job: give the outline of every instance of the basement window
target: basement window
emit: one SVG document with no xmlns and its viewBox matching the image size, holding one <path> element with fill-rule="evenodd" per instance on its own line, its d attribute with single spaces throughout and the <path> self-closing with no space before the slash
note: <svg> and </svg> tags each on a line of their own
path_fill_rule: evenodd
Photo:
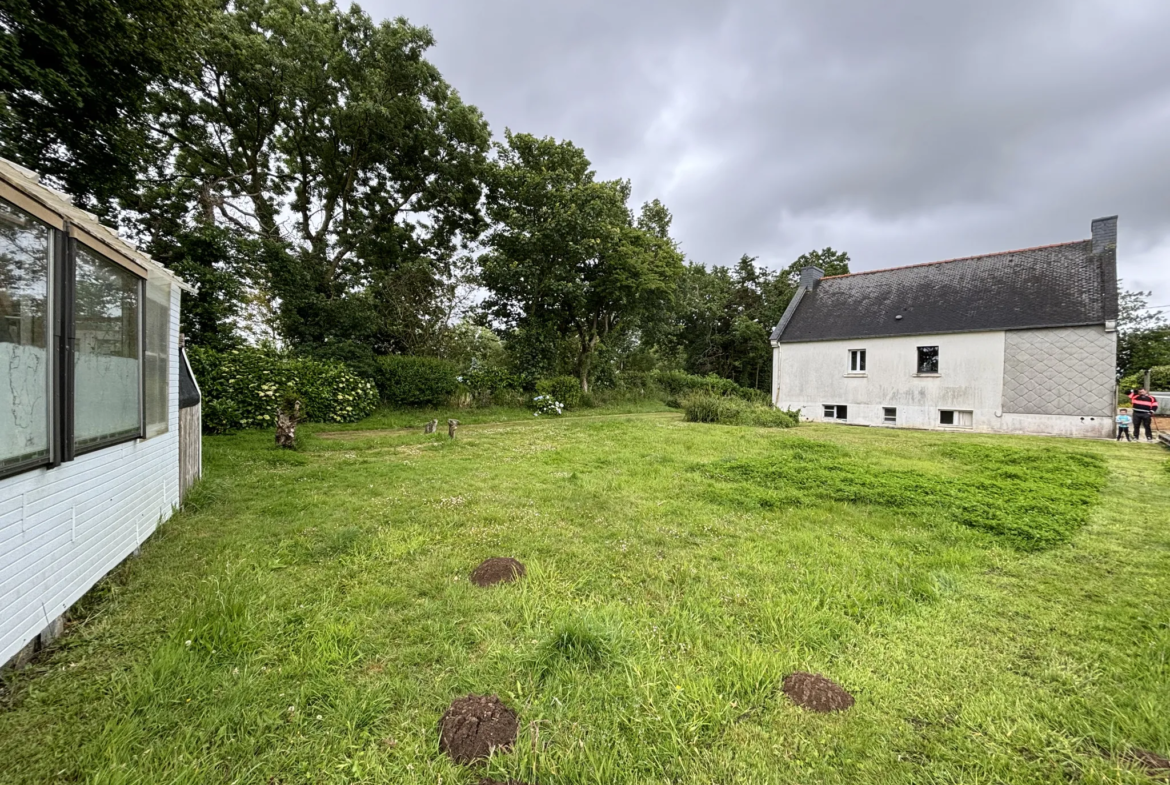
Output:
<svg viewBox="0 0 1170 785">
<path fill-rule="evenodd" d="M 940 410 L 940 417 L 939 421 L 941 425 L 959 428 L 973 428 L 973 415 L 972 411 L 957 410 Z"/>
<path fill-rule="evenodd" d="M 837 405 L 825 404 L 823 408 L 824 419 L 847 420 L 847 405 Z"/>
<path fill-rule="evenodd" d="M 939 373 L 939 346 L 921 346 L 917 348 L 917 374 L 935 374 Z"/>
<path fill-rule="evenodd" d="M 896 407 L 883 407 L 883 423 L 888 424 L 896 424 L 897 420 L 897 411 Z"/>
<path fill-rule="evenodd" d="M 866 370 L 866 350 L 849 350 L 849 373 L 864 373 Z"/>
</svg>

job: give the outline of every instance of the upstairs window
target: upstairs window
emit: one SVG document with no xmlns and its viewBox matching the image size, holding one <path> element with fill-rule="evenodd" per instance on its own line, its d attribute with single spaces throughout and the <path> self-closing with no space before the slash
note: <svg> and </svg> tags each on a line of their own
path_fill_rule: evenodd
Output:
<svg viewBox="0 0 1170 785">
<path fill-rule="evenodd" d="M 939 373 L 939 346 L 922 346 L 917 348 L 917 374 L 935 374 Z"/>
<path fill-rule="evenodd" d="M 866 371 L 866 350 L 849 350 L 849 372 L 854 373 L 862 373 Z"/>
<path fill-rule="evenodd" d="M 49 298 L 52 242 L 49 228 L 15 206 L 0 199 L 0 474 L 44 464 L 50 460 L 50 436 L 51 376 Z"/>
</svg>

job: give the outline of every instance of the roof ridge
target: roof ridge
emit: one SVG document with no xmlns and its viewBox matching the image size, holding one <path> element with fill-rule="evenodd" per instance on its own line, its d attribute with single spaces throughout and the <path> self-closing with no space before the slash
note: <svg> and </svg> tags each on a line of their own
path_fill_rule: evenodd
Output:
<svg viewBox="0 0 1170 785">
<path fill-rule="evenodd" d="M 1005 251 L 988 253 L 922 263 L 885 268 L 831 276 L 824 276 L 821 280 L 827 280 L 886 272 L 941 264 L 962 261 L 1041 250 L 1092 241 L 1089 238 L 1077 240 Z"/>
</svg>

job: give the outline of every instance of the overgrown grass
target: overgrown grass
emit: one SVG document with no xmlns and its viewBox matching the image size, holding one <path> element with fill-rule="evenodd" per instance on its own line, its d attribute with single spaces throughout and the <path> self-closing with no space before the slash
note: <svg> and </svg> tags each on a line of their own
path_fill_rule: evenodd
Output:
<svg viewBox="0 0 1170 785">
<path fill-rule="evenodd" d="M 417 433 L 356 434 L 349 440 L 307 438 L 298 453 L 276 450 L 267 431 L 207 439 L 207 476 L 183 511 L 83 603 L 66 636 L 31 667 L 6 679 L 0 701 L 0 783 L 475 783 L 483 776 L 537 783 L 1140 783 L 1148 780 L 1123 759 L 1131 747 L 1170 753 L 1170 579 L 1170 489 L 1154 447 L 807 425 L 796 431 L 704 426 L 659 414 L 482 424 L 453 441 Z M 471 772 L 439 754 L 435 726 L 448 702 L 471 691 L 498 694 L 519 712 L 523 726 L 517 747 Z M 854 693 L 858 704 L 843 714 L 815 716 L 790 705 L 777 688 L 794 669 L 825 673 Z M 484 590 L 466 579 L 479 560 L 514 555 L 529 567 L 524 580 Z M 1044 550 L 1022 551 L 1015 540 L 1050 519 L 1061 521 Z M 1012 524 L 1006 528 L 972 526 L 972 498 Z M 389 428 L 424 421 L 414 412 L 380 417 Z"/>
<path fill-rule="evenodd" d="M 681 405 L 684 412 L 684 419 L 689 422 L 765 427 L 788 428 L 795 427 L 799 421 L 797 412 L 778 409 L 767 403 L 750 402 L 734 397 L 706 394 L 695 394 L 683 399 Z"/>
<path fill-rule="evenodd" d="M 901 469 L 884 462 L 882 453 L 851 449 L 830 442 L 791 438 L 767 457 L 719 464 L 706 471 L 712 476 L 736 482 L 730 489 L 720 489 L 719 497 L 733 503 L 755 504 L 767 508 L 802 506 L 827 501 L 887 508 L 931 520 L 947 519 L 1004 537 L 1022 550 L 1040 550 L 1067 541 L 1086 521 L 1106 482 L 1105 462 L 1100 456 L 1083 451 L 976 444 L 928 444 L 917 456 L 927 465 Z"/>
</svg>

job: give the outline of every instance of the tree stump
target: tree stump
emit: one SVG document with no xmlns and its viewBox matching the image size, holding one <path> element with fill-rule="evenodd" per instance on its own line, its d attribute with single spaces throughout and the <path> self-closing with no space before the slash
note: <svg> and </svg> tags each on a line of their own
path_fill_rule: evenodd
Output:
<svg viewBox="0 0 1170 785">
<path fill-rule="evenodd" d="M 449 438 L 454 439 L 457 427 L 459 425 L 459 421 L 454 419 L 448 419 L 448 430 Z"/>
<path fill-rule="evenodd" d="M 296 427 L 299 421 L 301 407 L 300 400 L 292 401 L 292 405 L 282 404 L 277 416 L 275 440 L 278 447 L 286 449 L 295 449 L 295 435 Z"/>
</svg>

